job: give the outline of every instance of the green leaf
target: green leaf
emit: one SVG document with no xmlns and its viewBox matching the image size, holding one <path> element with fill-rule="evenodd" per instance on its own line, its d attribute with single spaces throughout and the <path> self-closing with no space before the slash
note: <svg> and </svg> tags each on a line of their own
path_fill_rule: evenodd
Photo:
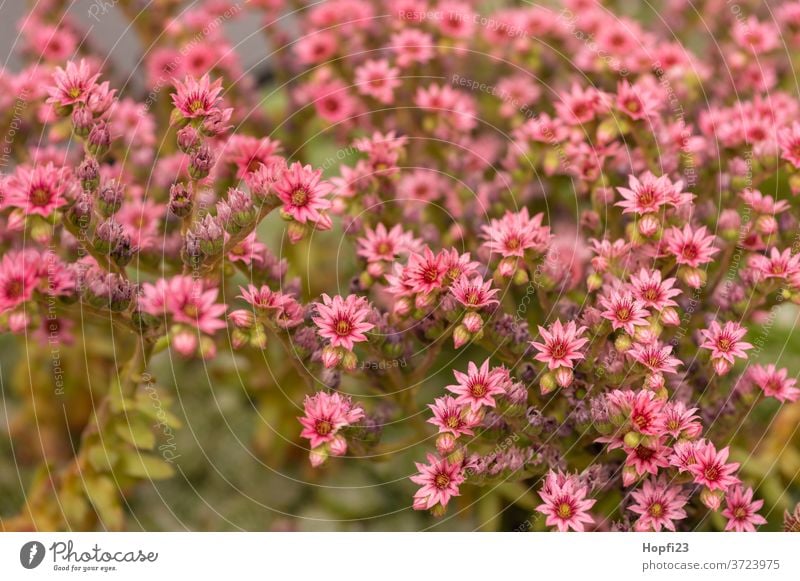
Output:
<svg viewBox="0 0 800 581">
<path fill-rule="evenodd" d="M 172 466 L 161 459 L 149 454 L 143 454 L 133 451 L 123 454 L 122 459 L 122 468 L 125 473 L 133 477 L 145 479 L 165 479 L 174 476 L 174 470 Z"/>
<path fill-rule="evenodd" d="M 100 444 L 92 446 L 87 450 L 88 459 L 92 467 L 99 472 L 106 472 L 110 471 L 118 460 L 119 456 L 117 452 L 106 447 Z"/>
<path fill-rule="evenodd" d="M 84 479 L 84 484 L 87 496 L 97 512 L 101 520 L 106 527 L 110 529 L 117 530 L 121 529 L 123 524 L 123 512 L 119 500 L 117 488 L 111 479 L 105 476 L 99 475 L 94 476 L 86 476 Z"/>
<path fill-rule="evenodd" d="M 138 415 L 133 415 L 126 418 L 119 418 L 115 423 L 115 432 L 126 441 L 138 448 L 151 450 L 155 447 L 156 439 L 152 431 L 151 426 L 144 418 Z"/>
</svg>

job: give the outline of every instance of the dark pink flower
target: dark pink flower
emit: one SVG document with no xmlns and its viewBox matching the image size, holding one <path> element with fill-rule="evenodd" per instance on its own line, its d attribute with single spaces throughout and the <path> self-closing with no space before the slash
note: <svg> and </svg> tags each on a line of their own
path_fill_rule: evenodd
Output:
<svg viewBox="0 0 800 581">
<path fill-rule="evenodd" d="M 78 66 L 72 61 L 68 62 L 65 69 L 58 67 L 53 75 L 56 86 L 49 88 L 50 96 L 48 102 L 60 106 L 67 106 L 82 102 L 86 102 L 93 90 L 100 73 L 92 73 L 90 65 L 82 58 Z"/>
<path fill-rule="evenodd" d="M 471 278 L 466 275 L 462 275 L 450 286 L 450 291 L 457 301 L 467 308 L 474 309 L 479 309 L 490 305 L 500 303 L 497 299 L 493 298 L 495 294 L 499 292 L 499 289 L 491 289 L 492 281 L 484 281 L 480 275 L 475 275 Z"/>
<path fill-rule="evenodd" d="M 649 270 L 642 268 L 639 273 L 631 276 L 630 283 L 634 297 L 643 303 L 646 308 L 654 308 L 661 312 L 664 308 L 677 306 L 677 304 L 672 298 L 681 294 L 682 291 L 673 287 L 676 281 L 675 277 L 662 280 L 662 273 L 657 270 Z"/>
<path fill-rule="evenodd" d="M 445 388 L 457 395 L 456 402 L 460 405 L 469 405 L 473 411 L 479 410 L 482 406 L 495 407 L 496 403 L 494 396 L 505 393 L 505 381 L 507 376 L 502 373 L 496 368 L 490 370 L 490 360 L 488 359 L 478 368 L 474 362 L 469 362 L 467 375 L 457 370 L 452 370 L 457 381 L 457 385 L 450 385 Z"/>
<path fill-rule="evenodd" d="M 321 180 L 322 169 L 315 170 L 309 165 L 304 166 L 296 161 L 285 171 L 281 177 L 272 187 L 283 204 L 283 211 L 294 220 L 304 224 L 309 221 L 321 226 L 325 225 L 326 221 L 322 213 L 331 207 L 331 202 L 325 197 L 332 191 L 332 186 L 329 182 Z"/>
<path fill-rule="evenodd" d="M 747 532 L 755 532 L 757 525 L 767 524 L 767 520 L 756 512 L 763 506 L 764 500 L 753 500 L 753 492 L 752 488 L 744 489 L 738 485 L 728 489 L 725 498 L 726 502 L 726 506 L 721 514 L 728 519 L 725 529 L 726 531 Z"/>
<path fill-rule="evenodd" d="M 659 531 L 663 528 L 672 531 L 676 531 L 674 521 L 684 519 L 687 515 L 683 508 L 689 500 L 682 492 L 680 486 L 669 486 L 663 476 L 657 479 L 651 477 L 645 481 L 642 488 L 631 493 L 634 504 L 627 508 L 640 516 L 635 525 L 636 531 Z"/>
<path fill-rule="evenodd" d="M 409 479 L 422 487 L 414 494 L 413 508 L 417 510 L 428 510 L 437 505 L 446 506 L 452 497 L 460 495 L 459 486 L 465 480 L 460 463 L 451 463 L 446 459 L 438 458 L 432 454 L 427 454 L 428 464 L 416 463 L 418 474 Z"/>
<path fill-rule="evenodd" d="M 573 368 L 575 362 L 584 359 L 583 347 L 589 342 L 583 335 L 587 328 L 577 326 L 573 320 L 562 326 L 561 320 L 556 320 L 548 329 L 538 326 L 539 334 L 543 342 L 532 341 L 531 345 L 539 352 L 533 359 L 546 363 L 551 370 L 563 367 Z"/>
<path fill-rule="evenodd" d="M 455 398 L 447 396 L 436 398 L 434 403 L 427 406 L 433 411 L 434 417 L 426 421 L 438 427 L 440 433 L 449 433 L 457 438 L 463 435 L 473 435 L 472 429 L 477 424 L 471 420 L 470 408 L 458 403 Z"/>
<path fill-rule="evenodd" d="M 739 483 L 739 479 L 735 475 L 740 463 L 727 463 L 729 450 L 727 446 L 718 452 L 712 443 L 696 446 L 694 453 L 695 463 L 688 466 L 688 470 L 694 478 L 695 483 L 705 486 L 710 490 L 725 490 L 729 487 Z"/>
<path fill-rule="evenodd" d="M 649 344 L 635 343 L 631 349 L 626 354 L 643 365 L 654 373 L 677 373 L 677 366 L 683 364 L 680 360 L 672 355 L 672 345 L 663 345 L 658 341 Z"/>
<path fill-rule="evenodd" d="M 318 315 L 313 317 L 313 321 L 319 329 L 319 335 L 330 340 L 332 347 L 341 347 L 351 352 L 355 343 L 368 340 L 365 334 L 375 326 L 366 321 L 372 311 L 366 298 L 355 295 L 348 295 L 344 300 L 339 294 L 332 298 L 326 294 L 322 294 L 323 303 L 315 303 Z"/>
<path fill-rule="evenodd" d="M 7 186 L 8 190 L 6 204 L 20 208 L 30 215 L 35 214 L 47 217 L 66 203 L 65 195 L 70 189 L 70 178 L 63 169 L 57 169 L 51 162 L 44 165 L 38 165 L 32 168 L 20 165 L 9 180 Z"/>
<path fill-rule="evenodd" d="M 610 321 L 614 330 L 622 329 L 629 335 L 634 336 L 636 326 L 645 326 L 649 325 L 647 318 L 650 314 L 645 308 L 643 303 L 635 298 L 633 294 L 629 291 L 611 290 L 608 296 L 601 296 L 599 300 L 601 305 L 605 309 L 601 314 L 602 317 Z"/>
<path fill-rule="evenodd" d="M 700 348 L 708 349 L 712 351 L 711 356 L 713 360 L 723 360 L 732 365 L 735 361 L 735 357 L 745 359 L 749 356 L 744 352 L 754 347 L 749 343 L 740 340 L 746 335 L 747 331 L 741 324 L 733 321 L 726 322 L 724 326 L 720 326 L 717 321 L 713 321 L 708 328 L 700 331 L 704 341 L 700 344 Z"/>
<path fill-rule="evenodd" d="M 310 448 L 315 449 L 322 445 L 333 441 L 341 429 L 358 421 L 364 416 L 364 409 L 358 405 L 354 405 L 349 397 L 336 393 L 317 392 L 314 396 L 306 396 L 304 403 L 304 416 L 298 419 L 303 427 L 300 436 L 309 440 Z"/>
<path fill-rule="evenodd" d="M 763 390 L 765 396 L 772 397 L 782 402 L 792 402 L 797 401 L 800 396 L 800 389 L 796 388 L 797 379 L 788 377 L 788 370 L 784 368 L 779 369 L 773 364 L 766 365 L 756 364 L 749 368 L 749 377 L 759 388 Z"/>
<path fill-rule="evenodd" d="M 183 82 L 175 81 L 176 92 L 171 95 L 172 101 L 175 107 L 185 119 L 205 118 L 212 113 L 221 109 L 221 103 L 222 83 L 221 79 L 217 79 L 212 83 L 207 73 L 198 80 L 190 76 L 185 77 Z"/>
<path fill-rule="evenodd" d="M 682 230 L 675 226 L 666 232 L 664 238 L 668 254 L 674 257 L 677 263 L 696 268 L 701 265 L 712 261 L 713 257 L 720 250 L 713 245 L 715 239 L 714 235 L 706 235 L 707 229 L 703 226 L 695 230 L 687 224 Z"/>
<path fill-rule="evenodd" d="M 517 213 L 507 212 L 502 219 L 492 219 L 490 225 L 482 226 L 482 236 L 487 242 L 483 245 L 491 251 L 499 254 L 503 257 L 523 257 L 526 250 L 532 249 L 536 252 L 544 252 L 550 239 L 550 228 L 542 225 L 544 215 L 540 213 L 531 218 L 526 207 Z"/>
<path fill-rule="evenodd" d="M 587 487 L 581 484 L 576 476 L 568 476 L 558 475 L 551 470 L 545 477 L 545 481 L 539 493 L 543 503 L 535 509 L 546 515 L 546 526 L 557 526 L 559 531 L 564 532 L 570 529 L 580 532 L 584 531 L 584 525 L 594 523 L 594 519 L 589 515 L 588 510 L 595 504 L 596 500 L 586 498 L 588 491 Z"/>
</svg>

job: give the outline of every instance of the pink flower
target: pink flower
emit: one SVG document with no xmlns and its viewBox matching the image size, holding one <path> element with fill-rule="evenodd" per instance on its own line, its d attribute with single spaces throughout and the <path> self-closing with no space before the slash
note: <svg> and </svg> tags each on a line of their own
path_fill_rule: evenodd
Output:
<svg viewBox="0 0 800 581">
<path fill-rule="evenodd" d="M 480 275 L 475 275 L 471 278 L 466 275 L 462 275 L 450 286 L 450 291 L 459 303 L 465 307 L 471 309 L 479 309 L 490 305 L 500 303 L 497 299 L 493 298 L 495 294 L 499 292 L 499 289 L 491 289 L 491 281 L 484 281 Z"/>
<path fill-rule="evenodd" d="M 725 529 L 726 531 L 747 532 L 755 532 L 755 526 L 767 523 L 766 519 L 756 513 L 763 506 L 764 500 L 753 500 L 753 492 L 752 488 L 743 489 L 742 487 L 737 485 L 729 489 L 726 494 L 726 508 L 722 511 L 722 515 L 728 519 Z"/>
<path fill-rule="evenodd" d="M 411 481 L 422 487 L 414 494 L 413 508 L 417 510 L 428 510 L 437 505 L 446 506 L 452 497 L 459 496 L 459 485 L 465 481 L 460 463 L 451 463 L 446 459 L 438 458 L 432 454 L 427 454 L 428 464 L 415 463 L 419 474 L 411 477 Z"/>
<path fill-rule="evenodd" d="M 240 296 L 253 307 L 261 311 L 272 311 L 279 312 L 283 310 L 287 297 L 281 292 L 270 289 L 268 285 L 263 285 L 259 288 L 251 284 L 247 288 L 239 287 L 241 294 Z"/>
<path fill-rule="evenodd" d="M 331 298 L 326 294 L 322 294 L 323 303 L 314 303 L 319 314 L 312 319 L 319 329 L 319 335 L 330 340 L 332 347 L 341 347 L 351 352 L 355 343 L 368 340 L 364 333 L 372 329 L 374 325 L 365 321 L 371 315 L 371 307 L 365 298 L 349 294 L 345 300 L 339 294 Z"/>
<path fill-rule="evenodd" d="M 796 168 L 800 168 L 800 122 L 794 121 L 790 127 L 785 127 L 779 130 L 778 135 L 778 142 L 781 149 L 781 154 L 782 158 L 791 163 Z"/>
<path fill-rule="evenodd" d="M 401 225 L 396 225 L 389 230 L 380 222 L 374 230 L 366 226 L 364 236 L 358 239 L 358 255 L 364 257 L 369 263 L 378 262 L 393 262 L 399 255 L 406 254 L 412 251 L 417 251 L 421 243 L 409 232 L 404 231 Z"/>
<path fill-rule="evenodd" d="M 331 207 L 331 203 L 326 197 L 332 189 L 332 185 L 326 181 L 321 181 L 322 169 L 315 170 L 309 165 L 304 166 L 296 161 L 285 171 L 280 179 L 274 184 L 273 189 L 283 204 L 283 212 L 296 221 L 304 224 L 310 221 L 324 227 L 327 219 L 321 213 Z"/>
<path fill-rule="evenodd" d="M 672 345 L 663 345 L 656 340 L 655 342 L 648 344 L 635 343 L 627 353 L 632 358 L 646 367 L 654 373 L 677 373 L 677 366 L 683 364 L 680 360 L 672 356 Z"/>
<path fill-rule="evenodd" d="M 760 388 L 763 390 L 765 396 L 773 397 L 782 402 L 792 402 L 797 401 L 800 396 L 800 389 L 796 388 L 797 379 L 788 377 L 788 372 L 786 368 L 777 369 L 774 364 L 769 364 L 765 366 L 757 364 L 750 367 L 749 374 L 750 379 Z"/>
<path fill-rule="evenodd" d="M 696 455 L 699 450 L 707 444 L 703 439 L 699 441 L 678 441 L 673 446 L 673 453 L 670 459 L 670 464 L 678 468 L 679 473 L 687 472 L 691 466 L 697 463 Z"/>
<path fill-rule="evenodd" d="M 223 89 L 221 79 L 217 79 L 212 83 L 207 73 L 198 80 L 187 75 L 183 82 L 175 81 L 176 92 L 171 95 L 172 101 L 175 107 L 185 119 L 205 118 L 213 112 L 221 111 L 221 99 L 220 95 Z"/>
<path fill-rule="evenodd" d="M 232 262 L 241 262 L 249 266 L 257 264 L 259 265 L 264 263 L 267 251 L 267 247 L 258 240 L 256 231 L 254 231 L 236 244 L 235 246 L 231 247 L 227 255 L 228 260 Z"/>
<path fill-rule="evenodd" d="M 548 364 L 548 369 L 552 370 L 561 367 L 573 368 L 575 362 L 584 359 L 583 348 L 589 340 L 582 336 L 587 327 L 577 327 L 574 321 L 569 321 L 566 325 L 562 325 L 561 320 L 557 320 L 550 326 L 549 330 L 539 326 L 538 330 L 543 343 L 532 341 L 531 345 L 539 352 L 533 359 Z"/>
<path fill-rule="evenodd" d="M 434 255 L 430 248 L 426 246 L 423 250 L 423 254 L 411 253 L 406 270 L 407 276 L 407 281 L 414 293 L 428 294 L 440 289 L 444 286 L 444 278 L 447 271 L 446 265 L 441 254 Z"/>
<path fill-rule="evenodd" d="M 706 234 L 707 230 L 705 226 L 693 230 L 689 225 L 685 225 L 682 231 L 676 226 L 667 231 L 664 237 L 667 251 L 670 255 L 675 257 L 677 263 L 687 265 L 693 268 L 712 261 L 713 257 L 720 250 L 713 246 L 715 236 Z"/>
<path fill-rule="evenodd" d="M 303 427 L 300 436 L 309 440 L 310 448 L 315 449 L 322 445 L 333 441 L 341 429 L 357 422 L 364 417 L 364 409 L 358 405 L 354 405 L 349 397 L 336 393 L 317 392 L 314 396 L 306 396 L 304 403 L 304 416 L 298 419 Z"/>
<path fill-rule="evenodd" d="M 426 421 L 438 427 L 440 433 L 449 433 L 457 438 L 463 435 L 473 435 L 472 428 L 477 424 L 470 420 L 469 408 L 458 403 L 455 398 L 447 396 L 436 398 L 434 404 L 427 405 L 433 411 L 434 417 Z"/>
<path fill-rule="evenodd" d="M 502 257 L 523 257 L 526 249 L 532 249 L 536 252 L 544 252 L 550 239 L 550 227 L 542 226 L 543 212 L 530 218 L 527 208 L 523 208 L 520 212 L 514 213 L 508 211 L 500 220 L 492 219 L 489 225 L 482 226 L 483 238 L 488 241 L 483 245 L 493 252 L 499 253 Z"/>
<path fill-rule="evenodd" d="M 681 294 L 681 289 L 672 288 L 676 281 L 673 277 L 662 281 L 662 275 L 660 271 L 656 270 L 649 270 L 642 268 L 637 275 L 632 275 L 630 281 L 631 286 L 634 297 L 643 303 L 645 307 L 652 308 L 661 311 L 667 307 L 677 306 L 677 303 L 671 299 Z"/>
<path fill-rule="evenodd" d="M 494 395 L 505 394 L 505 384 L 506 375 L 501 373 L 501 369 L 490 369 L 490 360 L 488 359 L 478 368 L 474 362 L 469 362 L 467 375 L 455 369 L 453 372 L 458 385 L 450 385 L 445 388 L 458 396 L 455 402 L 460 405 L 469 405 L 473 411 L 477 411 L 484 405 L 492 408 L 496 406 Z"/>
<path fill-rule="evenodd" d="M 689 500 L 682 492 L 680 486 L 669 486 L 663 476 L 658 479 L 651 478 L 645 481 L 641 489 L 632 492 L 631 496 L 635 503 L 627 508 L 640 516 L 635 525 L 636 531 L 652 531 L 659 532 L 662 527 L 675 532 L 675 520 L 680 520 L 687 517 L 684 507 Z"/>
<path fill-rule="evenodd" d="M 591 121 L 600 113 L 605 112 L 608 108 L 608 95 L 592 87 L 582 88 L 574 82 L 569 93 L 563 91 L 560 95 L 561 101 L 555 102 L 555 107 L 560 119 L 569 125 L 582 125 Z"/>
<path fill-rule="evenodd" d="M 747 331 L 741 324 L 731 321 L 725 323 L 723 328 L 714 320 L 708 328 L 700 331 L 704 341 L 700 344 L 700 348 L 708 349 L 712 351 L 711 356 L 713 360 L 723 360 L 732 365 L 735 361 L 736 357 L 744 359 L 748 357 L 745 351 L 754 348 L 751 344 L 740 340 L 746 335 Z"/>
<path fill-rule="evenodd" d="M 624 208 L 623 213 L 635 213 L 639 214 L 658 213 L 661 207 L 670 204 L 675 204 L 680 197 L 683 183 L 679 181 L 673 184 L 666 175 L 655 177 L 649 170 L 639 180 L 634 175 L 629 176 L 629 188 L 618 187 L 617 189 L 624 199 L 614 205 Z"/>
<path fill-rule="evenodd" d="M 792 278 L 800 273 L 800 253 L 792 255 L 792 249 L 788 248 L 781 252 L 773 246 L 768 257 L 760 254 L 752 255 L 748 262 L 750 267 L 755 268 L 765 279 L 774 278 L 786 280 Z"/>
<path fill-rule="evenodd" d="M 394 99 L 394 90 L 402 84 L 399 78 L 400 70 L 394 67 L 391 67 L 386 59 L 380 60 L 369 60 L 355 70 L 355 83 L 360 93 L 374 98 L 384 104 L 391 104 Z"/>
<path fill-rule="evenodd" d="M 609 296 L 601 296 L 599 300 L 601 305 L 606 309 L 601 314 L 602 317 L 610 321 L 614 330 L 622 329 L 631 336 L 635 335 L 635 326 L 645 326 L 650 325 L 646 319 L 650 313 L 644 308 L 644 304 L 640 301 L 634 298 L 634 295 L 629 291 L 612 290 Z"/>
<path fill-rule="evenodd" d="M 694 458 L 696 462 L 687 467 L 694 478 L 695 483 L 706 486 L 710 490 L 725 490 L 729 487 L 739 483 L 739 479 L 734 475 L 740 463 L 726 463 L 730 449 L 726 447 L 718 452 L 712 443 L 706 443 L 695 448 Z"/>
<path fill-rule="evenodd" d="M 687 408 L 683 402 L 676 401 L 665 403 L 663 410 L 661 424 L 661 431 L 668 434 L 677 439 L 682 436 L 691 438 L 696 437 L 702 432 L 702 426 L 696 413 L 698 408 Z"/>
<path fill-rule="evenodd" d="M 284 160 L 275 155 L 280 149 L 280 143 L 267 137 L 262 138 L 240 135 L 232 135 L 228 140 L 225 146 L 224 155 L 226 161 L 234 164 L 237 168 L 237 178 L 244 178 L 249 174 L 260 169 L 262 165 L 269 167 Z"/>
<path fill-rule="evenodd" d="M 596 500 L 586 498 L 588 491 L 587 487 L 581 484 L 577 477 L 558 475 L 551 470 L 545 477 L 545 481 L 538 494 L 544 503 L 535 509 L 546 515 L 546 526 L 556 526 L 561 533 L 571 529 L 580 532 L 584 531 L 584 525 L 594 523 L 594 519 L 586 512 L 595 504 Z"/>
<path fill-rule="evenodd" d="M 46 165 L 38 165 L 31 169 L 25 166 L 19 166 L 14 174 L 8 181 L 8 192 L 6 201 L 8 205 L 22 208 L 28 216 L 34 214 L 46 217 L 66 203 L 65 195 L 70 188 L 70 178 L 63 169 L 57 169 L 51 162 Z"/>
<path fill-rule="evenodd" d="M 653 88 L 642 83 L 631 85 L 628 81 L 624 80 L 618 83 L 616 102 L 617 109 L 627 115 L 634 120 L 644 120 L 657 114 L 663 103 Z"/>
<path fill-rule="evenodd" d="M 220 318 L 227 310 L 227 305 L 215 303 L 220 290 L 216 287 L 207 288 L 202 280 L 185 275 L 179 275 L 169 279 L 161 279 L 154 284 L 146 283 L 142 285 L 142 295 L 139 299 L 139 307 L 147 313 L 158 316 L 170 315 L 175 322 L 192 325 L 202 332 L 211 335 L 226 326 L 224 320 Z"/>
<path fill-rule="evenodd" d="M 656 475 L 660 468 L 664 468 L 670 465 L 669 458 L 669 448 L 663 444 L 662 439 L 658 438 L 647 444 L 642 443 L 634 448 L 623 446 L 627 454 L 625 466 L 633 469 L 636 474 L 640 476 L 647 473 Z"/>
<path fill-rule="evenodd" d="M 100 75 L 92 73 L 89 64 L 82 58 L 78 66 L 72 61 L 68 62 L 65 70 L 58 66 L 54 75 L 55 87 L 49 87 L 50 97 L 47 102 L 63 107 L 82 102 L 86 102 L 93 90 Z"/>
<path fill-rule="evenodd" d="M 427 63 L 434 55 L 434 50 L 435 44 L 432 36 L 418 29 L 406 28 L 392 35 L 390 39 L 390 46 L 395 53 L 397 65 L 402 68 L 406 68 L 416 63 Z"/>
<path fill-rule="evenodd" d="M 40 281 L 39 274 L 38 253 L 27 251 L 10 251 L 5 253 L 0 261 L 0 313 L 10 310 L 31 299 L 35 290 Z"/>
</svg>

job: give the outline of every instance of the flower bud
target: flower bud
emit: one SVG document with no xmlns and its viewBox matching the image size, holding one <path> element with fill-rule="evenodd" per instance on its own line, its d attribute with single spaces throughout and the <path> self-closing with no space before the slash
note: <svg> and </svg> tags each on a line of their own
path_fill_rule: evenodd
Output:
<svg viewBox="0 0 800 581">
<path fill-rule="evenodd" d="M 336 456 L 342 456 L 347 453 L 348 446 L 346 438 L 342 434 L 337 434 L 334 438 L 329 444 L 329 451 L 331 455 Z"/>
<path fill-rule="evenodd" d="M 177 134 L 177 144 L 181 152 L 189 154 L 195 150 L 201 143 L 201 137 L 198 131 L 192 125 L 187 125 L 187 126 L 179 130 Z"/>
<path fill-rule="evenodd" d="M 733 364 L 726 360 L 721 358 L 715 358 L 712 362 L 714 370 L 719 376 L 723 376 L 727 374 L 732 368 Z"/>
<path fill-rule="evenodd" d="M 472 333 L 476 333 L 482 329 L 483 325 L 483 320 L 478 313 L 473 311 L 474 312 L 469 312 L 464 316 L 463 323 L 468 332 Z"/>
<path fill-rule="evenodd" d="M 548 372 L 541 377 L 539 385 L 540 385 L 540 391 L 543 396 L 555 390 L 558 384 L 555 377 L 552 373 Z"/>
<path fill-rule="evenodd" d="M 110 134 L 106 122 L 101 120 L 95 123 L 88 136 L 86 145 L 89 152 L 93 154 L 96 157 L 101 156 L 107 152 L 110 145 Z"/>
<path fill-rule="evenodd" d="M 720 508 L 722 500 L 724 496 L 724 492 L 720 490 L 717 491 L 713 491 L 705 487 L 701 492 L 700 497 L 702 503 L 711 510 L 716 511 Z"/>
<path fill-rule="evenodd" d="M 660 320 L 664 324 L 668 326 L 676 326 L 680 325 L 681 320 L 679 314 L 677 310 L 671 307 L 665 307 L 661 312 Z"/>
<path fill-rule="evenodd" d="M 179 218 L 183 218 L 187 216 L 191 213 L 193 204 L 193 197 L 191 191 L 180 182 L 172 185 L 170 189 L 169 210 L 173 215 Z"/>
<path fill-rule="evenodd" d="M 81 183 L 83 190 L 89 192 L 93 191 L 99 186 L 99 164 L 94 158 L 88 157 L 78 166 L 77 175 Z"/>
<path fill-rule="evenodd" d="M 566 388 L 573 384 L 574 375 L 572 369 L 565 367 L 559 367 L 555 372 L 555 377 L 557 384 L 562 388 Z"/>
<path fill-rule="evenodd" d="M 620 353 L 624 353 L 628 351 L 632 346 L 632 341 L 631 337 L 626 334 L 622 334 L 617 336 L 614 342 L 615 349 Z"/>
<path fill-rule="evenodd" d="M 312 467 L 318 467 L 325 463 L 329 456 L 329 453 L 326 446 L 322 445 L 317 447 L 310 451 L 309 456 L 310 463 Z"/>
<path fill-rule="evenodd" d="M 465 325 L 461 324 L 455 328 L 453 332 L 454 348 L 458 349 L 471 340 L 472 335 L 466 327 Z"/>
<path fill-rule="evenodd" d="M 635 468 L 631 466 L 625 466 L 622 472 L 622 476 L 623 486 L 627 487 L 632 485 L 640 478 Z"/>
<path fill-rule="evenodd" d="M 189 174 L 192 178 L 197 180 L 202 179 L 208 176 L 214 163 L 213 157 L 210 149 L 207 145 L 203 144 L 196 151 L 191 154 L 189 166 Z"/>
<path fill-rule="evenodd" d="M 638 221 L 638 230 L 641 235 L 647 238 L 654 236 L 658 231 L 661 225 L 657 217 L 652 214 L 646 214 Z"/>
<path fill-rule="evenodd" d="M 630 448 L 634 448 L 638 447 L 641 442 L 642 438 L 640 433 L 634 431 L 630 431 L 625 434 L 624 439 L 624 445 Z"/>
<path fill-rule="evenodd" d="M 436 441 L 436 447 L 439 453 L 444 456 L 451 453 L 455 448 L 456 444 L 456 440 L 454 436 L 448 432 L 438 434 Z"/>
<path fill-rule="evenodd" d="M 327 368 L 333 368 L 338 366 L 341 362 L 344 355 L 341 349 L 328 345 L 323 348 L 321 356 L 322 363 Z"/>
<path fill-rule="evenodd" d="M 120 209 L 123 199 L 124 191 L 121 185 L 117 182 L 113 180 L 105 184 L 99 190 L 97 198 L 99 211 L 106 217 L 113 215 Z"/>
<path fill-rule="evenodd" d="M 94 120 L 92 113 L 86 107 L 80 107 L 73 110 L 71 119 L 74 133 L 80 137 L 84 137 L 88 136 L 92 128 Z"/>
<path fill-rule="evenodd" d="M 602 287 L 603 279 L 601 274 L 594 272 L 587 277 L 587 285 L 589 292 L 593 292 L 597 290 Z"/>
<path fill-rule="evenodd" d="M 209 256 L 214 256 L 218 254 L 222 251 L 224 243 L 224 231 L 214 216 L 207 214 L 200 223 L 198 223 L 194 229 L 194 234 L 199 242 L 199 246 L 203 253 Z"/>
</svg>

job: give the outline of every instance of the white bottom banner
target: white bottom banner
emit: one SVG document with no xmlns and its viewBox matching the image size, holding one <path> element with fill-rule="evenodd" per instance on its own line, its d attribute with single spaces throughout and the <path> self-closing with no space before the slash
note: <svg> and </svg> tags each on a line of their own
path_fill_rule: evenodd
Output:
<svg viewBox="0 0 800 581">
<path fill-rule="evenodd" d="M 337 581 L 412 579 L 416 580 L 445 579 L 463 581 L 509 578 L 541 579 L 554 574 L 564 580 L 703 579 L 800 579 L 800 534 L 776 533 L 692 533 L 678 534 L 614 533 L 569 534 L 543 533 L 106 533 L 0 533 L 0 580 L 87 578 L 117 580 L 168 579 L 167 575 L 200 574 L 202 580 L 223 576 L 233 579 L 317 579 Z"/>
</svg>

